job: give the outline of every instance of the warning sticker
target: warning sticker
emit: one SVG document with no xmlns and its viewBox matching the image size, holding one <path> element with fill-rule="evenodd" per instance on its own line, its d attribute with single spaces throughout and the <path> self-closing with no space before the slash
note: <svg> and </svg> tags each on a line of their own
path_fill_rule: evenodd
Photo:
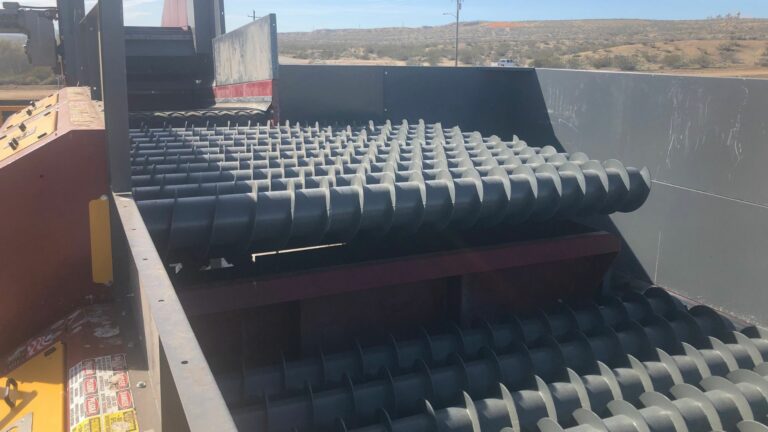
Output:
<svg viewBox="0 0 768 432">
<path fill-rule="evenodd" d="M 116 354 L 101 357 L 83 360 L 69 370 L 68 388 L 70 405 L 70 432 L 88 432 L 137 431 L 138 429 L 128 374 L 125 354 Z"/>
<path fill-rule="evenodd" d="M 135 410 L 131 410 L 121 411 L 109 414 L 106 414 L 84 420 L 70 430 L 76 432 L 139 432 Z"/>
</svg>

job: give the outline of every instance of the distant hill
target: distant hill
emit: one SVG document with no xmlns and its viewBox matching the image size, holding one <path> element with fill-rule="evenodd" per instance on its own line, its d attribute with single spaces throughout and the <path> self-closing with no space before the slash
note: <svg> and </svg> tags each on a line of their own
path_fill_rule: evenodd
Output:
<svg viewBox="0 0 768 432">
<path fill-rule="evenodd" d="M 503 22 L 467 22 L 460 25 L 460 61 L 462 65 L 489 65 L 500 58 L 511 58 L 521 66 L 666 72 L 678 72 L 721 75 L 768 76 L 768 19 L 751 19 L 731 17 L 720 17 L 712 19 L 684 21 L 636 20 L 594 20 Z M 453 63 L 454 25 L 432 27 L 323 30 L 304 32 L 280 33 L 278 38 L 282 63 L 301 63 L 421 65 L 449 65 Z"/>
</svg>

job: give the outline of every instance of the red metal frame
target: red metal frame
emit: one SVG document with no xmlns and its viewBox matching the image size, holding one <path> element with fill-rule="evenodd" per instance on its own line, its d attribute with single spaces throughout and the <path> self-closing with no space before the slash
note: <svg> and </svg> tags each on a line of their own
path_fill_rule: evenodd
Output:
<svg viewBox="0 0 768 432">
<path fill-rule="evenodd" d="M 607 262 L 590 270 L 599 278 L 620 249 L 620 238 L 605 232 L 591 233 L 435 253 L 329 267 L 302 272 L 211 283 L 186 287 L 177 294 L 188 315 L 201 315 L 231 311 L 292 301 L 303 300 L 352 292 L 470 274 L 484 274 L 511 269 L 576 260 L 598 256 L 608 256 Z"/>
<path fill-rule="evenodd" d="M 0 294 L 0 353 L 9 350 L 49 324 L 52 317 L 62 316 L 80 306 L 109 297 L 107 286 L 95 284 L 92 279 L 89 210 L 89 201 L 98 199 L 109 192 L 105 135 L 102 117 L 91 100 L 88 88 L 67 88 L 59 93 L 57 131 L 0 162 L 0 202 L 4 203 L 0 226 Z"/>
</svg>

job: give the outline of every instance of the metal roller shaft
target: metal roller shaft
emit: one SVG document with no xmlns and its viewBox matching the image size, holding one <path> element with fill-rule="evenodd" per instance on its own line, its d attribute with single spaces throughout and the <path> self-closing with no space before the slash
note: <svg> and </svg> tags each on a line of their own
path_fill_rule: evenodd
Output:
<svg viewBox="0 0 768 432">
<path fill-rule="evenodd" d="M 455 328 L 452 332 L 432 335 L 422 329 L 420 339 L 398 341 L 390 335 L 390 344 L 362 348 L 358 343 L 354 350 L 295 361 L 270 367 L 256 368 L 243 367 L 243 375 L 220 376 L 218 380 L 227 401 L 233 403 L 291 390 L 299 390 L 308 385 L 319 386 L 340 385 L 347 376 L 356 382 L 368 376 L 373 376 L 385 367 L 394 375 L 410 370 L 420 360 L 432 367 L 446 363 L 451 354 L 458 354 L 469 361 L 479 358 L 482 348 L 500 349 L 513 341 L 532 342 L 546 335 L 561 336 L 576 328 L 587 334 L 593 329 L 607 325 L 611 326 L 632 320 L 641 321 L 651 314 L 667 315 L 684 307 L 663 290 L 651 289 L 644 295 L 629 294 L 622 300 L 615 297 L 602 299 L 600 303 L 573 308 L 564 305 L 555 309 L 519 318 L 512 316 L 507 323 L 492 325 L 486 323 L 483 327 L 466 329 Z"/>
<path fill-rule="evenodd" d="M 726 379 L 719 376 L 707 376 L 697 382 L 707 393 L 702 392 L 688 383 L 677 382 L 666 388 L 645 384 L 645 392 L 632 399 L 627 399 L 625 393 L 626 386 L 622 381 L 620 371 L 601 367 L 601 376 L 579 376 L 572 373 L 570 382 L 547 384 L 538 379 L 538 390 L 511 391 L 503 384 L 499 384 L 500 397 L 473 401 L 468 391 L 463 393 L 464 405 L 437 410 L 426 400 L 423 414 L 394 420 L 385 412 L 380 413 L 385 422 L 355 430 L 359 432 L 373 432 L 446 431 L 457 432 L 504 431 L 513 432 L 535 430 L 536 423 L 541 432 L 563 431 L 563 427 L 574 427 L 566 430 L 575 432 L 600 431 L 676 431 L 735 430 L 740 421 L 759 421 L 765 423 L 768 410 L 768 382 L 762 376 L 768 367 L 763 363 L 755 368 L 760 374 L 742 369 L 729 372 Z M 605 379 L 605 385 L 614 387 L 612 400 L 595 405 L 597 383 Z M 635 364 L 633 372 L 642 375 L 659 372 L 655 365 L 644 362 Z M 632 405 L 641 403 L 648 408 L 639 411 Z M 347 425 L 339 420 L 340 430 L 347 430 Z M 611 396 L 610 392 L 603 392 L 602 397 Z M 676 403 L 669 402 L 669 397 L 676 398 Z M 601 420 L 601 415 L 611 418 Z"/>
<path fill-rule="evenodd" d="M 730 373 L 725 377 L 707 377 L 698 384 L 701 389 L 688 384 L 678 384 L 670 390 L 672 400 L 665 395 L 655 392 L 644 393 L 640 398 L 640 409 L 625 401 L 617 400 L 607 404 L 611 417 L 603 418 L 588 409 L 578 409 L 573 414 L 574 419 L 579 425 L 565 429 L 552 419 L 542 419 L 538 424 L 540 432 L 602 432 L 635 431 L 640 432 L 650 430 L 662 432 L 712 431 L 759 430 L 768 430 L 765 425 L 768 420 L 768 381 L 763 374 L 741 369 Z M 757 369 L 766 369 L 764 364 Z"/>
<path fill-rule="evenodd" d="M 477 133 L 465 134 L 457 128 L 444 130 L 439 124 L 427 126 L 422 123 L 416 126 L 371 126 L 361 129 L 323 130 L 312 128 L 257 128 L 253 136 L 236 128 L 231 135 L 219 130 L 163 131 L 162 135 L 179 135 L 175 144 L 151 131 L 133 131 L 134 194 L 149 230 L 161 251 L 191 254 L 198 258 L 349 241 L 360 235 L 402 235 L 422 230 L 462 229 L 620 211 L 633 211 L 646 200 L 651 185 L 647 169 L 626 168 L 618 161 L 594 162 L 582 154 L 558 154 L 553 147 L 532 148 L 522 141 L 503 142 L 496 137 L 484 138 Z"/>
<path fill-rule="evenodd" d="M 429 400 L 438 408 L 450 406 L 466 391 L 477 399 L 498 393 L 499 383 L 520 392 L 527 417 L 521 421 L 531 423 L 542 417 L 532 407 L 548 410 L 551 401 L 542 392 L 552 393 L 563 406 L 577 408 L 586 404 L 594 409 L 616 398 L 633 400 L 645 391 L 666 391 L 675 384 L 688 381 L 695 382 L 715 372 L 725 373 L 738 367 L 738 363 L 763 362 L 762 356 L 756 360 L 747 351 L 719 342 L 717 349 L 706 346 L 699 350 L 679 339 L 696 333 L 689 330 L 678 335 L 673 324 L 653 313 L 643 326 L 631 321 L 617 325 L 616 329 L 594 328 L 588 337 L 579 332 L 573 332 L 557 340 L 544 336 L 529 347 L 513 341 L 497 355 L 492 349 L 483 349 L 484 359 L 466 363 L 458 353 L 452 357 L 453 365 L 431 369 L 424 361 L 415 372 L 398 376 L 385 372 L 386 379 L 356 385 L 347 377 L 345 388 L 316 392 L 308 385 L 305 395 L 267 401 L 259 406 L 234 411 L 236 422 L 246 429 L 253 427 L 274 431 L 300 429 L 326 428 L 339 418 L 354 425 L 363 425 L 375 420 L 379 410 L 385 410 L 394 418 L 415 414 L 422 400 Z M 661 349 L 653 350 L 653 346 L 664 346 L 671 354 Z M 590 374 L 582 379 L 578 374 Z M 565 408 L 558 412 L 571 412 Z"/>
</svg>

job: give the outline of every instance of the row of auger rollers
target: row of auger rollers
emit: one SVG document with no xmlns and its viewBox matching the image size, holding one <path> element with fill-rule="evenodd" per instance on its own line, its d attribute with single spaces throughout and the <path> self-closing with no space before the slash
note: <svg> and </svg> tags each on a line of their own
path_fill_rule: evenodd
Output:
<svg viewBox="0 0 768 432">
<path fill-rule="evenodd" d="M 697 306 L 688 310 L 660 289 L 649 289 L 644 295 L 630 294 L 621 299 L 609 298 L 596 304 L 560 306 L 554 310 L 529 317 L 511 318 L 505 323 L 435 335 L 424 334 L 420 340 L 392 342 L 386 346 L 364 348 L 359 346 L 353 351 L 296 362 L 286 362 L 274 368 L 245 369 L 239 386 L 222 378 L 222 390 L 235 408 L 232 412 L 241 430 L 285 431 L 290 430 L 435 431 L 463 431 L 536 430 L 541 419 L 552 419 L 550 426 L 572 427 L 582 418 L 610 417 L 624 403 L 637 404 L 649 399 L 660 400 L 655 394 L 674 399 L 679 394 L 691 394 L 691 384 L 722 385 L 724 378 L 755 376 L 741 370 L 759 369 L 768 356 L 768 343 L 755 328 L 735 333 L 728 322 L 711 309 Z M 764 416 L 747 415 L 739 398 L 740 420 L 766 421 Z M 759 395 L 753 392 L 748 397 L 760 401 Z M 597 430 L 633 430 L 617 428 Z"/>
<path fill-rule="evenodd" d="M 478 133 L 463 133 L 457 128 L 443 129 L 441 125 L 410 124 L 338 128 L 292 126 L 239 128 L 132 130 L 133 192 L 148 228 L 161 252 L 183 254 L 182 250 L 204 256 L 227 256 L 226 252 L 244 253 L 349 241 L 358 236 L 405 235 L 419 231 L 476 228 L 593 214 L 633 211 L 644 203 L 651 187 L 647 169 L 628 168 L 616 160 L 598 162 L 581 153 L 558 153 L 553 147 L 535 148 L 518 139 L 505 143 L 497 137 L 484 138 Z"/>
</svg>

